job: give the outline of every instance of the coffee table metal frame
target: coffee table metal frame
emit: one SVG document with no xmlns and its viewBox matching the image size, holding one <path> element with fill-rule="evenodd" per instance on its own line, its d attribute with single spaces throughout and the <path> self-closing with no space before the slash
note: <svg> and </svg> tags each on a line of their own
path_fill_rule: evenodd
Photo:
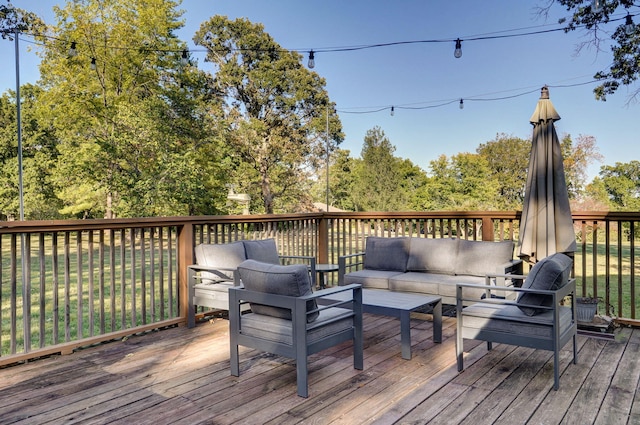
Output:
<svg viewBox="0 0 640 425">
<path fill-rule="evenodd" d="M 368 289 L 363 289 L 362 293 L 363 297 L 363 312 L 368 313 L 399 318 L 401 327 L 401 344 L 402 358 L 407 360 L 411 359 L 411 336 L 410 313 L 423 309 L 428 306 L 433 306 L 433 341 L 437 343 L 442 342 L 442 302 L 441 297 L 411 293 L 406 293 L 382 290 Z M 342 293 L 321 298 L 332 301 L 342 301 Z"/>
</svg>

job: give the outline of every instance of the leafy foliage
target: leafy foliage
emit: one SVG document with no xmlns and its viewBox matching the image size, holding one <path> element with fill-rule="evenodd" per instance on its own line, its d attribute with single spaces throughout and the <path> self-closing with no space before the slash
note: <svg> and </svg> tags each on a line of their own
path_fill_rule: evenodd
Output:
<svg viewBox="0 0 640 425">
<path fill-rule="evenodd" d="M 633 0 L 610 0 L 602 1 L 602 6 L 598 9 L 594 9 L 591 1 L 579 0 L 549 0 L 541 9 L 543 13 L 547 13 L 552 5 L 557 2 L 573 13 L 564 30 L 571 31 L 584 27 L 591 35 L 591 40 L 585 45 L 591 45 L 600 50 L 603 43 L 608 45 L 610 41 L 613 60 L 608 71 L 598 72 L 594 77 L 603 82 L 593 90 L 597 99 L 605 101 L 608 95 L 615 93 L 621 85 L 629 86 L 636 82 L 640 76 L 640 28 L 637 23 L 628 33 L 626 26 L 627 18 L 618 18 L 614 15 L 625 12 L 629 13 L 629 9 L 634 6 L 639 6 L 638 2 Z M 635 89 L 631 95 L 634 99 L 640 93 L 640 89 Z"/>
</svg>

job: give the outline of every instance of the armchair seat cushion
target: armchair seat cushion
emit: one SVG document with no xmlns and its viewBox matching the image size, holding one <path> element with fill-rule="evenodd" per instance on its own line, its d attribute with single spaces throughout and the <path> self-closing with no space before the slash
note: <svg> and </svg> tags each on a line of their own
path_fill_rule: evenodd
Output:
<svg viewBox="0 0 640 425">
<path fill-rule="evenodd" d="M 241 331 L 243 335 L 259 338 L 289 345 L 293 345 L 293 326 L 291 320 L 270 316 L 253 313 L 243 314 L 241 321 Z M 353 317 L 349 316 L 331 323 L 330 322 L 340 315 L 344 315 L 350 311 L 340 308 L 328 308 L 320 311 L 319 315 L 313 324 L 313 329 L 307 333 L 307 343 L 311 344 L 327 337 L 333 334 L 348 330 L 354 326 Z M 318 326 L 324 323 L 330 323 L 325 326 Z"/>
<path fill-rule="evenodd" d="M 245 289 L 252 291 L 294 297 L 306 296 L 312 293 L 311 283 L 307 266 L 302 264 L 290 265 L 281 265 L 265 263 L 253 260 L 247 260 L 238 265 L 238 272 Z M 253 312 L 258 314 L 291 320 L 292 314 L 290 309 L 263 305 L 251 302 L 251 308 Z M 317 303 L 314 299 L 307 302 L 307 310 L 309 311 L 317 309 Z M 317 319 L 318 312 L 307 315 L 309 323 Z"/>
<path fill-rule="evenodd" d="M 477 329 L 479 333 L 481 331 L 499 332 L 520 337 L 524 336 L 548 339 L 553 339 L 553 310 L 547 310 L 532 317 L 524 314 L 516 305 L 500 305 L 480 302 L 468 307 L 465 307 L 462 314 L 464 323 L 465 331 L 469 333 L 469 328 Z M 560 333 L 564 332 L 572 326 L 572 313 L 570 307 L 559 307 Z"/>
</svg>

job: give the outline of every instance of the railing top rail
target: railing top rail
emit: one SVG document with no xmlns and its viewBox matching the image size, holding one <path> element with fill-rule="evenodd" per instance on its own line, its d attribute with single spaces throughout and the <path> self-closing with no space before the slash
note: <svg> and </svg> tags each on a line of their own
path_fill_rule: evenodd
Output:
<svg viewBox="0 0 640 425">
<path fill-rule="evenodd" d="M 481 219 L 485 218 L 500 219 L 520 219 L 522 211 L 441 211 L 399 212 L 325 212 L 280 214 L 232 215 L 198 216 L 152 217 L 112 219 L 8 221 L 0 221 L 0 234 L 27 233 L 58 231 L 100 230 L 128 228 L 138 228 L 168 226 L 199 225 L 207 224 L 276 222 L 294 220 L 312 219 L 316 220 L 327 219 L 417 219 Z M 580 211 L 572 213 L 574 221 L 604 221 L 608 220 L 619 221 L 640 221 L 640 212 Z"/>
</svg>

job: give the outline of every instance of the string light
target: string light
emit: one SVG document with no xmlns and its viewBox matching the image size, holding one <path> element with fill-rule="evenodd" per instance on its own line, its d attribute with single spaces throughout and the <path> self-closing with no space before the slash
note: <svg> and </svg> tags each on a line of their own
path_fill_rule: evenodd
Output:
<svg viewBox="0 0 640 425">
<path fill-rule="evenodd" d="M 188 53 L 186 49 L 182 51 L 181 62 L 182 65 L 187 65 L 189 61 L 188 58 Z"/>
<path fill-rule="evenodd" d="M 395 112 L 394 111 L 394 106 L 391 107 L 390 115 L 393 116 L 394 116 Z"/>
<path fill-rule="evenodd" d="M 96 70 L 97 66 L 96 64 L 96 60 L 95 58 L 91 58 L 91 62 L 90 67 L 91 70 Z"/>
<path fill-rule="evenodd" d="M 591 6 L 594 13 L 597 13 L 601 11 L 604 1 L 605 0 L 592 0 L 592 6 Z"/>
<path fill-rule="evenodd" d="M 462 55 L 461 40 L 458 38 L 456 41 L 454 53 L 454 57 L 456 58 L 460 58 Z"/>
<path fill-rule="evenodd" d="M 71 43 L 70 48 L 68 53 L 69 57 L 75 57 L 77 54 L 77 46 L 75 41 L 74 41 L 72 42 Z"/>
<path fill-rule="evenodd" d="M 635 31 L 635 26 L 633 22 L 632 16 L 628 13 L 627 13 L 625 25 L 625 33 L 629 36 L 633 35 Z"/>
<path fill-rule="evenodd" d="M 315 61 L 314 52 L 312 49 L 309 53 L 308 63 L 308 67 L 312 70 L 315 66 Z"/>
<path fill-rule="evenodd" d="M 459 104 L 459 109 L 462 109 L 460 110 L 464 109 L 464 103 L 462 98 L 461 97 Z"/>
</svg>

